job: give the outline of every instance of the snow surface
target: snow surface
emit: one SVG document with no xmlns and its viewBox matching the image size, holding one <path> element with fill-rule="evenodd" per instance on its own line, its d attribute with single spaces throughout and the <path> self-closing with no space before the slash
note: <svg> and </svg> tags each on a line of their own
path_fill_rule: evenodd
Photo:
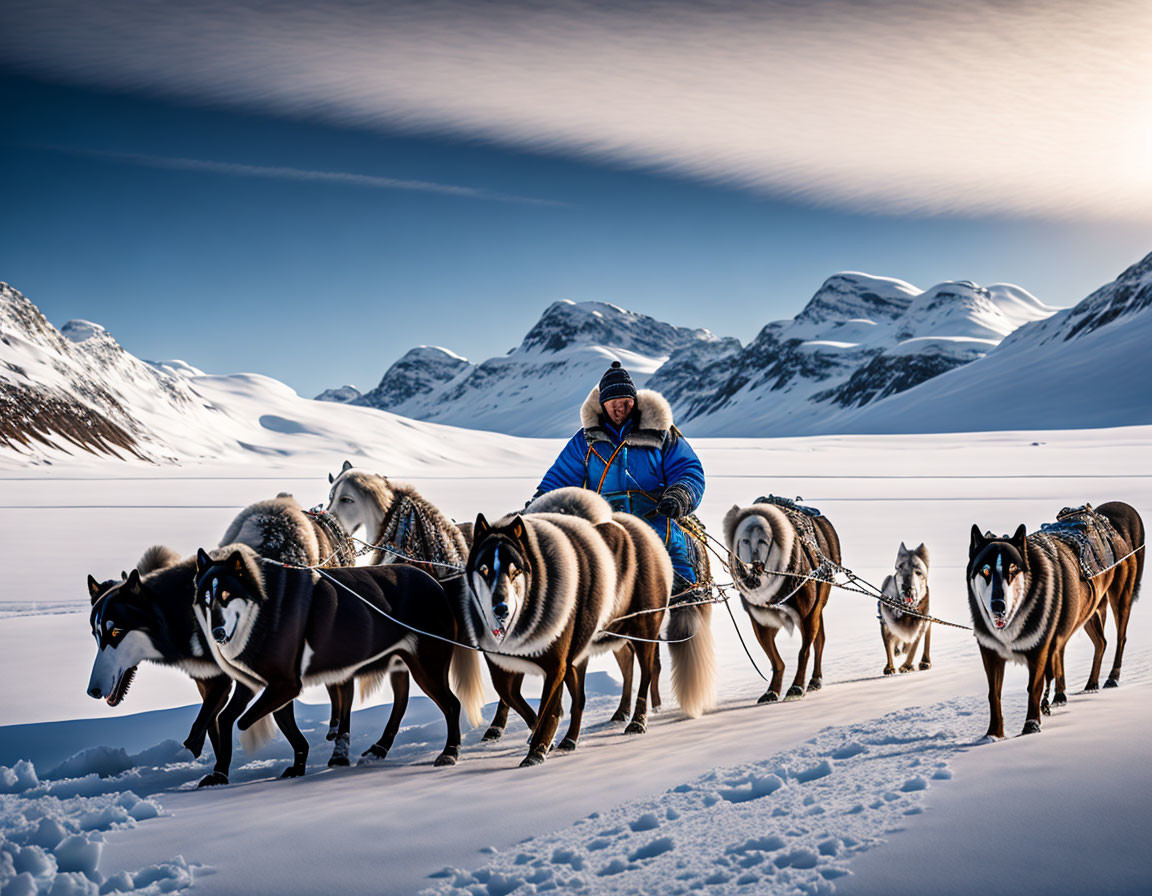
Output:
<svg viewBox="0 0 1152 896">
<path fill-rule="evenodd" d="M 629 737 L 607 720 L 618 698 L 608 657 L 595 664 L 580 749 L 533 769 L 517 769 L 527 732 L 517 719 L 499 744 L 481 744 L 479 728 L 466 734 L 461 764 L 445 770 L 430 766 L 443 741 L 443 720 L 424 697 L 414 697 L 394 752 L 380 765 L 328 770 L 323 690 L 308 690 L 296 714 L 313 747 L 304 779 L 277 780 L 290 755 L 282 738 L 252 756 L 237 750 L 230 787 L 195 791 L 212 758 L 192 759 L 179 745 L 195 712 L 195 689 L 184 675 L 147 665 L 116 710 L 83 694 L 95 649 L 87 625 L 86 574 L 110 578 L 158 541 L 187 552 L 215 542 L 240 506 L 287 489 L 307 505 L 322 502 L 348 442 L 324 442 L 346 418 L 326 417 L 313 402 L 316 418 L 286 415 L 283 405 L 259 410 L 302 425 L 267 429 L 267 460 L 257 465 L 230 460 L 175 468 L 84 459 L 1 469 L 0 561 L 5 571 L 0 657 L 7 687 L 0 719 L 0 893 L 191 890 L 195 893 L 681 893 L 1141 892 L 1152 886 L 1145 841 L 1152 815 L 1148 801 L 1152 625 L 1141 602 L 1133 611 L 1121 689 L 1081 696 L 1091 645 L 1082 633 L 1069 645 L 1070 704 L 1045 720 L 1041 735 L 977 746 L 987 724 L 984 675 L 970 632 L 934 627 L 931 671 L 887 678 L 873 601 L 844 592 L 834 594 L 826 613 L 825 687 L 795 703 L 756 706 L 764 684 L 752 669 L 723 607 L 713 616 L 719 661 L 719 708 L 697 720 L 685 720 L 672 701 L 665 654 L 665 704 L 642 737 Z M 1123 498 L 1152 520 L 1151 426 L 1104 430 L 774 439 L 693 439 L 710 478 L 701 516 L 714 534 L 727 507 L 768 491 L 802 498 L 822 508 L 840 532 L 845 564 L 876 583 L 889 571 L 900 541 L 929 544 L 933 613 L 960 623 L 968 621 L 962 574 L 971 524 L 1002 531 L 1048 521 L 1065 504 Z M 395 422 L 397 438 L 365 445 L 352 462 L 411 481 L 457 520 L 522 505 L 561 444 Z M 387 713 L 387 691 L 353 715 L 353 751 L 373 742 Z M 1005 677 L 1005 713 L 1010 734 L 1024 722 L 1024 669 L 1012 666 Z M 731 608 L 761 670 L 767 668 L 741 608 Z M 791 675 L 798 640 L 779 638 Z"/>
</svg>

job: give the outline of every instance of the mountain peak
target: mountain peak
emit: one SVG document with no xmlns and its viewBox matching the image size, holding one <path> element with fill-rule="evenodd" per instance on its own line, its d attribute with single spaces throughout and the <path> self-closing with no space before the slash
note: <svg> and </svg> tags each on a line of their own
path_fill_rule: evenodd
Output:
<svg viewBox="0 0 1152 896">
<path fill-rule="evenodd" d="M 833 275 L 824 282 L 794 321 L 799 324 L 815 324 L 856 319 L 870 320 L 876 322 L 895 319 L 905 312 L 922 290 L 900 279 L 879 277 L 859 272 L 847 271 Z"/>
<path fill-rule="evenodd" d="M 561 300 L 550 305 L 528 333 L 516 351 L 520 353 L 538 352 L 555 353 L 572 346 L 600 346 L 611 349 L 628 351 L 647 356 L 664 357 L 672 350 L 698 340 L 712 341 L 716 338 L 707 330 L 676 327 L 640 313 L 629 311 L 611 303 L 594 301 L 576 303 L 569 300 Z"/>
</svg>

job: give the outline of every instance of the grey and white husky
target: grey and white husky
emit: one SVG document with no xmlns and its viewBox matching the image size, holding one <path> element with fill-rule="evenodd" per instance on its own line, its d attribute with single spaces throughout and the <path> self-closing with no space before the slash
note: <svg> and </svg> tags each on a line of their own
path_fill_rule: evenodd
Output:
<svg viewBox="0 0 1152 896">
<path fill-rule="evenodd" d="M 929 553 L 923 542 L 915 550 L 909 550 L 902 541 L 897 554 L 894 575 L 886 576 L 881 589 L 890 603 L 878 601 L 881 632 L 887 659 L 883 675 L 896 674 L 895 660 L 902 652 L 906 659 L 899 668 L 900 673 L 913 672 L 916 652 L 922 639 L 924 647 L 918 669 L 926 670 L 931 668 L 930 651 L 931 622 L 921 617 L 929 615 Z"/>
<path fill-rule="evenodd" d="M 745 508 L 735 504 L 724 518 L 724 533 L 734 580 L 756 635 L 774 670 L 768 689 L 758 700 L 763 704 L 780 700 L 785 664 L 774 642 L 777 630 L 800 628 L 801 643 L 795 677 L 784 699 L 793 700 L 802 698 L 809 653 L 813 653 L 813 667 L 807 690 L 818 690 L 822 685 L 822 655 L 825 638 L 823 614 L 832 584 L 816 574 L 824 557 L 839 565 L 841 556 L 837 532 L 825 516 L 809 516 L 811 527 L 798 511 L 763 499 Z"/>
</svg>

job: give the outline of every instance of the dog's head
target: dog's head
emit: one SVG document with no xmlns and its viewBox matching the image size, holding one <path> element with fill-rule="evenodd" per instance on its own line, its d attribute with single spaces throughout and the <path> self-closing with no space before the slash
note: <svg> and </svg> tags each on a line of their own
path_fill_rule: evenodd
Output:
<svg viewBox="0 0 1152 896">
<path fill-rule="evenodd" d="M 724 532 L 734 579 L 742 595 L 755 602 L 771 599 L 785 587 L 787 577 L 778 574 L 788 567 L 794 541 L 793 530 L 778 509 L 759 505 L 750 508 L 734 505 L 724 518 Z"/>
<path fill-rule="evenodd" d="M 232 640 L 241 624 L 262 601 L 263 591 L 255 580 L 253 571 L 239 547 L 214 560 L 201 548 L 197 552 L 194 608 L 204 627 L 218 644 L 224 645 Z"/>
<path fill-rule="evenodd" d="M 341 471 L 337 476 L 328 475 L 331 485 L 326 512 L 334 517 L 348 534 L 353 534 L 362 528 L 367 531 L 380 523 L 380 514 L 391 506 L 394 496 L 388 480 L 382 476 L 355 469 L 346 460 Z M 369 530 L 366 537 L 373 537 L 376 533 Z"/>
<path fill-rule="evenodd" d="M 483 515 L 479 513 L 473 527 L 473 545 L 466 564 L 466 578 L 485 626 L 499 644 L 515 626 L 526 604 L 531 580 L 531 569 L 528 559 L 525 522 L 518 514 L 509 522 L 492 528 Z"/>
<path fill-rule="evenodd" d="M 1030 572 L 1027 557 L 1026 528 L 1022 523 L 1011 537 L 996 537 L 984 534 L 978 526 L 972 526 L 967 578 L 969 593 L 979 606 L 988 623 L 996 630 L 1005 629 L 1013 620 L 1028 589 Z"/>
<path fill-rule="evenodd" d="M 138 664 L 145 660 L 162 658 L 154 643 L 159 625 L 151 597 L 137 569 L 119 579 L 99 582 L 89 575 L 88 586 L 92 602 L 90 625 L 98 650 L 92 669 L 87 693 L 94 699 L 104 699 L 111 706 L 116 706 L 124 699 L 135 676 Z"/>
<path fill-rule="evenodd" d="M 922 543 L 912 551 L 902 542 L 899 548 L 895 564 L 895 570 L 893 578 L 897 599 L 909 608 L 914 608 L 924 599 L 928 590 L 928 568 L 929 556 L 926 546 Z"/>
</svg>

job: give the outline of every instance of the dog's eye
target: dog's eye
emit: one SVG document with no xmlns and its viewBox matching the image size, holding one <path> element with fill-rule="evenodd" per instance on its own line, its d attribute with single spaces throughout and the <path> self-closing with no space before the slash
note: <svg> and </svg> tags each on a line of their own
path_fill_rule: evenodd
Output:
<svg viewBox="0 0 1152 896">
<path fill-rule="evenodd" d="M 110 633 L 110 637 L 113 641 L 119 639 L 123 632 L 120 628 L 113 628 Z"/>
<path fill-rule="evenodd" d="M 982 576 L 987 579 L 991 577 L 991 567 L 986 564 L 981 571 Z"/>
<path fill-rule="evenodd" d="M 513 581 L 522 573 L 519 569 L 513 566 L 509 568 L 508 576 L 509 580 Z"/>
<path fill-rule="evenodd" d="M 489 569 L 487 565 L 482 565 L 477 569 L 481 576 L 486 577 L 489 575 Z"/>
</svg>

